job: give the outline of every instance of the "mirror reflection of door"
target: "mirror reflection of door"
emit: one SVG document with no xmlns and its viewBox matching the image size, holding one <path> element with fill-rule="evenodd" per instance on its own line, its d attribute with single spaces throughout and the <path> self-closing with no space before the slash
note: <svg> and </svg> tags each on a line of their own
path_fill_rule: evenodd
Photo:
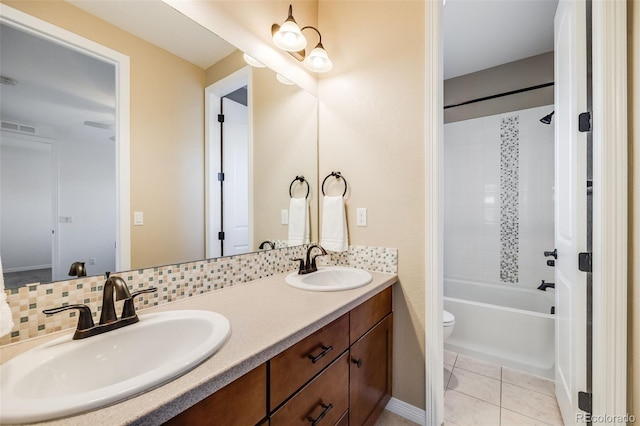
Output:
<svg viewBox="0 0 640 426">
<path fill-rule="evenodd" d="M 0 68 L 3 83 L 0 87 L 0 106 L 2 159 L 0 205 L 0 250 L 6 287 L 11 288 L 34 282 L 47 282 L 68 279 L 69 266 L 76 261 L 85 262 L 88 276 L 115 270 L 117 209 L 115 125 L 115 69 L 113 65 L 78 51 L 70 46 L 59 44 L 3 23 L 0 28 L 0 49 L 2 53 Z"/>
<path fill-rule="evenodd" d="M 221 243 L 221 255 L 231 255 L 249 252 L 249 216 L 248 212 L 249 194 L 249 143 L 247 93 L 247 87 L 245 86 L 224 96 L 221 100 L 221 109 L 224 120 L 221 124 L 222 133 L 221 144 L 222 159 L 221 170 L 224 176 L 222 196 L 220 201 L 222 208 L 221 232 L 225 233 Z"/>
<path fill-rule="evenodd" d="M 251 107 L 249 99 L 250 87 L 250 71 L 248 66 L 212 84 L 205 89 L 206 109 L 205 131 L 206 135 L 206 257 L 210 258 L 245 253 L 252 250 L 251 219 L 252 215 L 250 174 L 251 156 L 251 144 L 249 112 Z"/>
</svg>

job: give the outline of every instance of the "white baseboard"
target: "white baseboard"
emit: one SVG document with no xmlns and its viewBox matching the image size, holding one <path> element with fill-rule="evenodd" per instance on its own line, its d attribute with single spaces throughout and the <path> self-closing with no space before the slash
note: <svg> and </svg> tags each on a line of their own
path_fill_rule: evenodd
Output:
<svg viewBox="0 0 640 426">
<path fill-rule="evenodd" d="M 385 409 L 398 415 L 404 418 L 423 426 L 426 424 L 426 414 L 425 410 L 416 407 L 398 399 L 392 397 L 389 401 L 385 408 Z"/>
<path fill-rule="evenodd" d="M 42 265 L 36 265 L 21 267 L 9 268 L 5 268 L 3 273 L 20 272 L 43 269 L 49 269 L 53 266 L 50 264 L 46 264 Z"/>
</svg>

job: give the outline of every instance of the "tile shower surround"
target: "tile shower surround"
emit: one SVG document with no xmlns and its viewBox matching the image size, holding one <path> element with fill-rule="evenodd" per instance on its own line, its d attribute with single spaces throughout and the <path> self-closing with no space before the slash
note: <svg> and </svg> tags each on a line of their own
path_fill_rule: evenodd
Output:
<svg viewBox="0 0 640 426">
<path fill-rule="evenodd" d="M 297 263 L 289 259 L 304 257 L 307 246 L 297 246 L 233 256 L 142 269 L 112 274 L 124 278 L 132 292 L 153 286 L 158 288 L 157 292 L 139 296 L 136 301 L 136 307 L 139 312 L 146 308 L 256 280 L 296 269 Z M 0 338 L 0 345 L 17 342 L 58 331 L 75 327 L 77 323 L 77 311 L 71 311 L 48 316 L 42 313 L 43 309 L 73 304 L 84 304 L 90 307 L 96 322 L 99 317 L 105 276 L 93 276 L 51 283 L 29 285 L 16 289 L 6 290 L 8 303 L 11 309 L 15 325 L 11 333 Z M 397 274 L 397 249 L 351 246 L 348 252 L 336 253 L 330 252 L 329 256 L 318 258 L 318 263 L 353 267 L 377 272 Z M 117 311 L 120 312 L 122 302 L 117 302 Z"/>
<path fill-rule="evenodd" d="M 547 267 L 543 252 L 554 248 L 554 126 L 540 123 L 539 119 L 553 110 L 553 105 L 549 105 L 445 124 L 444 139 L 444 276 L 476 282 L 523 286 L 527 288 L 536 288 L 542 279 L 553 283 L 553 268 Z"/>
</svg>

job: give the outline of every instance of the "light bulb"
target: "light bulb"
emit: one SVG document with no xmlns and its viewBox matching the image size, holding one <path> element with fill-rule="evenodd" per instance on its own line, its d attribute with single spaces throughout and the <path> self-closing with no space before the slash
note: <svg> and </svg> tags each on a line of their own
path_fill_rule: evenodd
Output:
<svg viewBox="0 0 640 426">
<path fill-rule="evenodd" d="M 307 41 L 297 24 L 292 20 L 287 20 L 278 30 L 273 36 L 274 43 L 280 48 L 286 51 L 295 52 L 303 50 L 307 46 Z"/>
<path fill-rule="evenodd" d="M 304 62 L 305 66 L 310 70 L 319 73 L 326 72 L 332 69 L 332 63 L 323 47 L 320 42 L 310 53 L 305 59 Z"/>
</svg>

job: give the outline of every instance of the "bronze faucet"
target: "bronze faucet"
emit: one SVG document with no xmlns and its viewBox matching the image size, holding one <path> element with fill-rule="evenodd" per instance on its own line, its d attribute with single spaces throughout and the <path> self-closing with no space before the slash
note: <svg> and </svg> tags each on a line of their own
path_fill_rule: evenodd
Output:
<svg viewBox="0 0 640 426">
<path fill-rule="evenodd" d="M 53 314 L 67 310 L 74 309 L 79 309 L 79 315 L 78 324 L 73 339 L 76 340 L 85 338 L 100 334 L 136 323 L 139 319 L 135 311 L 134 299 L 141 294 L 158 291 L 156 287 L 151 287 L 135 292 L 131 294 L 128 289 L 126 283 L 122 278 L 115 276 L 110 276 L 107 272 L 107 279 L 104 285 L 102 306 L 99 324 L 95 325 L 93 320 L 91 311 L 88 306 L 81 304 L 69 305 L 51 309 L 44 310 L 43 313 L 48 314 Z M 119 320 L 115 311 L 114 296 L 116 301 L 124 300 L 124 304 Z"/>
<path fill-rule="evenodd" d="M 328 254 L 324 248 L 316 244 L 314 244 L 308 247 L 306 255 L 306 261 L 300 258 L 292 259 L 291 260 L 300 262 L 298 274 L 306 274 L 311 273 L 317 271 L 316 258 Z M 311 257 L 311 252 L 316 248 L 319 249 L 321 253 Z"/>
</svg>

